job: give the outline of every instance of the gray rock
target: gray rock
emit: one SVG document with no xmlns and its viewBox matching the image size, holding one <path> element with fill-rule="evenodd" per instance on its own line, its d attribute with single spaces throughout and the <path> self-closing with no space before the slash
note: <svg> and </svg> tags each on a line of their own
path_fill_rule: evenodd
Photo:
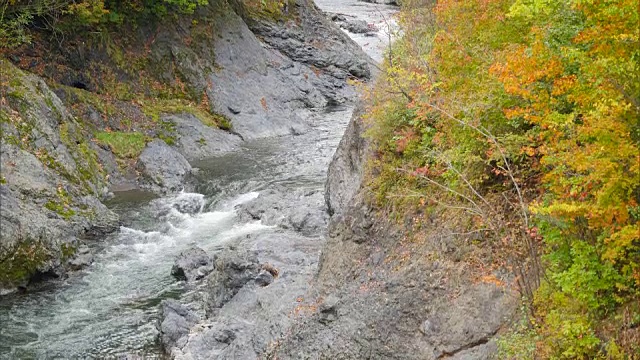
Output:
<svg viewBox="0 0 640 360">
<path fill-rule="evenodd" d="M 400 0 L 357 0 L 360 1 L 370 3 L 379 4 L 390 5 L 394 5 L 398 6 L 402 3 L 401 2 Z"/>
<path fill-rule="evenodd" d="M 180 253 L 174 263 L 171 270 L 172 275 L 179 279 L 189 281 L 189 282 L 198 280 L 203 278 L 212 271 L 213 271 L 212 260 L 203 249 L 193 246 L 188 249 Z"/>
<path fill-rule="evenodd" d="M 83 245 L 78 248 L 74 257 L 68 261 L 68 266 L 73 270 L 78 270 L 88 266 L 92 264 L 94 260 L 93 254 L 91 253 L 89 248 L 85 245 Z"/>
<path fill-rule="evenodd" d="M 343 22 L 340 26 L 350 32 L 358 34 L 363 34 L 372 32 L 376 32 L 378 30 L 372 24 L 371 26 L 364 20 L 349 20 Z"/>
<path fill-rule="evenodd" d="M 208 297 L 207 304 L 207 313 L 210 314 L 214 313 L 237 294 L 240 289 L 257 277 L 261 269 L 256 255 L 248 251 L 239 251 L 227 250 L 219 254 L 215 262 L 213 271 L 207 278 L 207 287 L 206 292 Z"/>
<path fill-rule="evenodd" d="M 241 142 L 241 138 L 238 136 L 223 130 L 203 124 L 198 118 L 190 114 L 176 114 L 163 117 L 163 121 L 171 123 L 175 125 L 175 132 L 177 137 L 176 148 L 184 157 L 190 161 L 199 160 L 229 152 L 237 149 Z"/>
<path fill-rule="evenodd" d="M 361 104 L 356 109 L 334 156 L 329 166 L 326 184 L 325 185 L 325 201 L 329 214 L 334 214 L 341 213 L 346 207 L 348 202 L 354 198 L 361 185 L 364 170 L 363 163 L 369 147 L 368 143 L 363 136 L 365 130 L 361 117 L 364 111 Z"/>
<path fill-rule="evenodd" d="M 141 154 L 136 165 L 136 169 L 140 172 L 139 183 L 141 188 L 162 194 L 177 192 L 183 190 L 186 181 L 191 173 L 191 167 L 188 161 L 178 152 L 169 146 L 162 140 L 156 139 L 148 144 Z"/>
<path fill-rule="evenodd" d="M 90 144 L 89 140 L 83 138 L 84 134 L 80 125 L 42 78 L 22 71 L 7 61 L 0 60 L 0 71 L 10 73 L 15 81 L 0 83 L 0 92 L 6 94 L 15 93 L 21 96 L 8 96 L 6 101 L 0 103 L 1 137 L 0 165 L 2 180 L 0 189 L 0 258 L 5 258 L 13 249 L 25 243 L 35 246 L 37 251 L 51 255 L 49 259 L 39 264 L 33 272 L 19 279 L 6 279 L 0 276 L 0 293 L 52 276 L 60 276 L 68 266 L 79 266 L 91 260 L 86 256 L 74 265 L 62 261 L 65 255 L 63 249 L 75 246 L 79 236 L 103 235 L 118 228 L 118 216 L 98 201 L 107 180 L 92 172 L 91 161 L 86 149 L 81 149 L 79 143 Z M 65 137 L 61 136 L 61 124 L 65 125 Z M 82 177 L 78 174 L 91 174 Z"/>
<path fill-rule="evenodd" d="M 326 72 L 332 76 L 343 79 L 350 74 L 359 78 L 369 78 L 371 74 L 370 65 L 372 61 L 347 35 L 339 31 L 331 21 L 319 11 L 317 7 L 308 0 L 296 0 L 296 6 L 299 13 L 299 18 L 297 22 L 291 21 L 284 27 L 268 22 L 250 22 L 251 29 L 264 38 L 266 42 L 292 59 L 313 66 Z"/>
<path fill-rule="evenodd" d="M 260 219 L 264 225 L 276 225 L 285 229 L 291 229 L 307 236 L 318 236 L 326 227 L 328 222 L 328 218 L 323 201 L 323 194 L 319 191 L 308 191 L 296 190 L 292 191 L 285 187 L 277 186 L 268 190 L 261 192 L 259 196 L 255 199 L 239 206 L 239 211 L 240 215 L 248 219 Z"/>
<path fill-rule="evenodd" d="M 270 272 L 263 270 L 262 270 L 255 279 L 255 283 L 260 286 L 264 287 L 269 285 L 274 281 L 274 277 Z"/>
<path fill-rule="evenodd" d="M 189 334 L 190 328 L 200 321 L 200 318 L 186 307 L 175 300 L 170 299 L 168 300 L 163 300 L 161 304 L 161 313 L 158 325 L 159 334 L 161 342 L 166 351 L 170 352 L 171 348 L 182 345 L 186 342 L 185 337 Z"/>
<path fill-rule="evenodd" d="M 202 197 L 192 196 L 178 196 L 171 206 L 179 212 L 185 214 L 193 215 L 197 214 L 201 212 L 204 205 Z"/>
</svg>

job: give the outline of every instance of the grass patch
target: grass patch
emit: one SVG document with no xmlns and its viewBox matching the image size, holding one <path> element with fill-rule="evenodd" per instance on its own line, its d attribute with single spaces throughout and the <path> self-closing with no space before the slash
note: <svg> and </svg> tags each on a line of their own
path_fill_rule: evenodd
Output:
<svg viewBox="0 0 640 360">
<path fill-rule="evenodd" d="M 223 115 L 207 110 L 204 106 L 200 106 L 190 101 L 182 99 L 155 99 L 146 101 L 142 105 L 142 109 L 145 115 L 150 116 L 154 121 L 159 122 L 161 114 L 171 114 L 188 113 L 198 118 L 203 124 L 207 126 L 219 128 L 223 130 L 231 130 L 231 124 L 228 118 Z"/>
<path fill-rule="evenodd" d="M 108 146 L 111 150 L 118 158 L 127 159 L 134 159 L 138 157 L 146 145 L 146 144 L 149 139 L 144 134 L 133 132 L 99 132 L 94 135 L 97 141 Z"/>
</svg>

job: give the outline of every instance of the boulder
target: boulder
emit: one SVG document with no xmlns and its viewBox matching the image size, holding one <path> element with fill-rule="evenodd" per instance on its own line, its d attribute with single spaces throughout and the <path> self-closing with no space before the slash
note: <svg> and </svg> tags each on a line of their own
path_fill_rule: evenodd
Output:
<svg viewBox="0 0 640 360">
<path fill-rule="evenodd" d="M 203 249 L 193 246 L 179 254 L 171 270 L 172 275 L 179 279 L 189 281 L 189 282 L 198 280 L 203 278 L 213 270 L 212 260 Z"/>
<path fill-rule="evenodd" d="M 71 270 L 78 270 L 88 266 L 92 264 L 94 260 L 93 254 L 91 253 L 89 248 L 85 245 L 78 248 L 74 257 L 67 262 Z"/>
<path fill-rule="evenodd" d="M 275 225 L 285 229 L 291 229 L 304 235 L 309 236 L 319 235 L 326 227 L 328 222 L 328 217 L 323 199 L 323 195 L 321 191 L 305 191 L 299 190 L 293 191 L 281 186 L 275 187 L 261 192 L 259 196 L 255 199 L 239 206 L 239 215 L 248 219 L 260 220 L 264 225 Z"/>
<path fill-rule="evenodd" d="M 161 140 L 156 139 L 148 144 L 141 154 L 136 165 L 136 169 L 140 174 L 138 181 L 141 188 L 162 194 L 177 192 L 183 190 L 186 181 L 191 173 L 192 169 L 185 157 Z"/>
<path fill-rule="evenodd" d="M 368 24 L 365 20 L 350 20 L 343 22 L 340 26 L 346 30 L 352 33 L 360 34 L 364 34 L 377 31 L 377 28 L 373 25 Z"/>
</svg>

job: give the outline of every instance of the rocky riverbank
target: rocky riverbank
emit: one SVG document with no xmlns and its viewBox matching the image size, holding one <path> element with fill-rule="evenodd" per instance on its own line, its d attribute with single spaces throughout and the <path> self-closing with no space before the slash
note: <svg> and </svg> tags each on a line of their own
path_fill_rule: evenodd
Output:
<svg viewBox="0 0 640 360">
<path fill-rule="evenodd" d="M 354 89 L 345 82 L 349 78 L 368 79 L 371 73 L 369 58 L 309 1 L 299 0 L 280 18 L 267 18 L 238 2 L 213 1 L 197 14 L 191 24 L 188 19 L 156 29 L 141 28 L 133 35 L 133 40 L 150 44 L 144 59 L 144 77 L 136 77 L 129 68 L 105 49 L 77 39 L 70 39 L 68 45 L 77 48 L 77 53 L 41 42 L 10 52 L 1 62 L 2 158 L 0 192 L 2 202 L 1 213 L 0 262 L 4 271 L 0 275 L 0 293 L 5 294 L 44 278 L 62 276 L 71 263 L 80 264 L 76 253 L 88 237 L 98 237 L 118 228 L 118 217 L 101 203 L 115 191 L 139 188 L 159 194 L 171 193 L 192 187 L 190 180 L 195 170 L 189 163 L 237 149 L 246 140 L 308 131 L 315 113 L 328 106 L 353 100 Z M 146 99 L 137 95 L 150 82 L 163 83 L 170 90 L 179 85 L 203 99 L 204 107 L 180 100 Z M 197 44 L 184 40 L 184 32 L 200 37 Z M 139 56 L 129 48 L 123 47 L 123 56 Z M 40 50 L 46 46 L 55 50 L 45 53 Z M 105 74 L 114 74 L 110 81 Z"/>
<path fill-rule="evenodd" d="M 305 235 L 323 236 L 322 225 L 328 223 L 327 242 L 297 236 L 285 237 L 276 243 L 265 244 L 259 237 L 250 237 L 230 246 L 222 252 L 220 262 L 206 280 L 205 301 L 180 307 L 171 301 L 163 305 L 164 318 L 159 324 L 163 344 L 172 357 L 179 359 L 233 358 L 314 359 L 318 358 L 461 359 L 491 359 L 497 351 L 496 339 L 504 325 L 510 321 L 518 302 L 518 295 L 510 290 L 511 276 L 503 270 L 495 270 L 491 276 L 480 278 L 464 258 L 471 250 L 467 242 L 454 235 L 459 224 L 445 214 L 418 214 L 400 224 L 393 220 L 393 214 L 370 206 L 366 183 L 366 164 L 374 156 L 364 135 L 365 126 L 361 117 L 367 109 L 361 106 L 356 109 L 330 165 L 324 193 L 324 206 L 320 206 L 316 198 L 319 194 L 290 195 L 283 191 L 273 190 L 242 206 L 241 213 L 269 224 L 300 231 Z M 415 233 L 413 225 L 418 219 L 429 226 Z M 313 219 L 311 230 L 303 228 L 301 219 Z M 277 276 L 264 273 L 263 266 L 278 269 Z M 342 18 L 333 16 L 336 21 L 343 22 Z"/>
</svg>

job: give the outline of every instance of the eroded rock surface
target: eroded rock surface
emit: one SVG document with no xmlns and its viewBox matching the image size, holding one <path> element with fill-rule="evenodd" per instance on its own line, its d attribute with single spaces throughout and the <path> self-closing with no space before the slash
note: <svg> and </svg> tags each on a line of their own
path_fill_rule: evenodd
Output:
<svg viewBox="0 0 640 360">
<path fill-rule="evenodd" d="M 192 169 L 191 166 L 184 156 L 161 140 L 157 139 L 149 143 L 142 152 L 136 164 L 136 169 L 140 174 L 139 181 L 140 187 L 159 193 L 172 193 L 184 190 L 186 182 L 191 174 Z"/>
<path fill-rule="evenodd" d="M 193 246 L 179 254 L 171 270 L 171 274 L 178 279 L 185 280 L 190 282 L 204 278 L 205 276 L 213 271 L 213 260 L 203 249 Z"/>
<path fill-rule="evenodd" d="M 323 195 L 322 191 L 316 190 L 298 190 L 292 191 L 283 187 L 275 187 L 264 191 L 255 199 L 239 206 L 239 215 L 248 219 L 260 220 L 264 225 L 275 225 L 285 229 L 292 229 L 303 234 L 308 236 L 319 235 L 325 230 L 328 223 L 328 217 L 323 200 Z"/>
<path fill-rule="evenodd" d="M 103 235 L 116 229 L 118 225 L 118 217 L 100 202 L 105 184 L 104 178 L 100 176 L 97 163 L 88 150 L 90 146 L 83 137 L 81 126 L 70 114 L 57 96 L 41 78 L 21 71 L 5 60 L 0 60 L 0 73 L 12 75 L 13 81 L 1 83 L 0 93 L 7 94 L 6 101 L 0 102 L 0 113 L 2 133 L 0 160 L 0 259 L 3 270 L 0 274 L 0 293 L 5 293 L 28 283 L 33 275 L 42 274 L 63 275 L 65 267 L 64 259 L 73 253 L 80 244 L 77 237 L 88 234 Z M 32 255 L 29 262 L 23 259 L 13 262 L 11 253 L 20 251 L 29 248 Z M 79 261 L 75 266 L 81 266 Z"/>
</svg>

